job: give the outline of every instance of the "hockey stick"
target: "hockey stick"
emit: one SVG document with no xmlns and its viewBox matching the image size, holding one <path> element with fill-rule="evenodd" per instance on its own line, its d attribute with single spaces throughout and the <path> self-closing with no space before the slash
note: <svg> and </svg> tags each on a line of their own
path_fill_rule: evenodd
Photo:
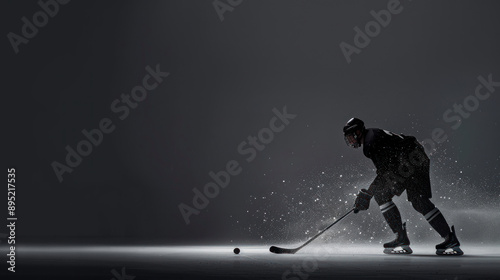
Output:
<svg viewBox="0 0 500 280">
<path fill-rule="evenodd" d="M 309 244 L 327 230 L 340 221 L 344 218 L 349 214 L 354 211 L 354 208 L 350 210 L 336 221 L 321 231 L 302 245 L 296 248 L 292 249 L 281 248 L 276 246 L 271 246 L 269 250 L 273 253 L 278 254 L 294 254 L 302 248 Z"/>
</svg>

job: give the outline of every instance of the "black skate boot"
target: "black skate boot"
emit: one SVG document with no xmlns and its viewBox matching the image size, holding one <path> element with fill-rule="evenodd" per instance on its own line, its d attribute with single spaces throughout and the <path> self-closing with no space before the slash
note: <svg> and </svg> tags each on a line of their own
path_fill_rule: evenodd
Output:
<svg viewBox="0 0 500 280">
<path fill-rule="evenodd" d="M 406 223 L 403 223 L 402 228 L 399 232 L 396 233 L 397 235 L 396 239 L 390 242 L 384 244 L 384 253 L 387 254 L 410 254 L 413 252 L 409 245 L 410 245 L 410 243 L 406 230 Z"/>
<path fill-rule="evenodd" d="M 454 226 L 451 226 L 451 231 L 445 239 L 445 241 L 437 245 L 436 246 L 436 254 L 439 255 L 451 255 L 458 256 L 463 255 L 463 251 L 460 248 L 460 243 L 457 238 L 455 232 Z"/>
</svg>

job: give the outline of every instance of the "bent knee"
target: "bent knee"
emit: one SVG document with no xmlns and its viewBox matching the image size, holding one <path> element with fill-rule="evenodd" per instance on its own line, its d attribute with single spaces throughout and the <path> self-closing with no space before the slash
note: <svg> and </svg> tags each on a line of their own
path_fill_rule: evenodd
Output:
<svg viewBox="0 0 500 280">
<path fill-rule="evenodd" d="M 380 206 L 387 203 L 388 202 L 392 201 L 392 197 L 393 197 L 390 193 L 383 190 L 374 193 L 374 198 L 377 204 Z"/>
<path fill-rule="evenodd" d="M 425 214 L 435 208 L 435 205 L 427 198 L 420 197 L 417 199 L 415 199 L 411 201 L 413 208 L 418 212 L 422 214 Z"/>
</svg>

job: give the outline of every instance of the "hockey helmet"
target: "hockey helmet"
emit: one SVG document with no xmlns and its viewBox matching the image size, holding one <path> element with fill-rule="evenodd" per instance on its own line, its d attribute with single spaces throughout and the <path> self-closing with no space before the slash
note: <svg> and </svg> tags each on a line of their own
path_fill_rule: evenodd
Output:
<svg viewBox="0 0 500 280">
<path fill-rule="evenodd" d="M 359 148 L 361 145 L 361 140 L 365 129 L 364 122 L 361 120 L 357 118 L 351 118 L 346 124 L 343 129 L 344 134 L 344 138 L 346 142 L 347 145 L 354 148 Z"/>
</svg>

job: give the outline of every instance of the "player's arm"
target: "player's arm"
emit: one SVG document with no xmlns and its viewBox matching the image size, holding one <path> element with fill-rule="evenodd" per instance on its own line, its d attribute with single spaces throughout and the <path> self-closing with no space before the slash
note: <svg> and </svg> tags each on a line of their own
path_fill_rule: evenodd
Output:
<svg viewBox="0 0 500 280">
<path fill-rule="evenodd" d="M 368 189 L 361 189 L 356 198 L 354 205 L 354 213 L 358 213 L 359 211 L 368 210 L 370 202 L 373 196 L 375 185 L 379 182 L 381 178 L 379 174 L 383 172 L 384 167 L 383 164 L 384 160 L 382 155 L 383 151 L 381 148 L 383 143 L 382 138 L 374 136 L 376 137 L 372 137 L 369 142 L 369 145 L 365 147 L 366 151 L 366 155 L 371 158 L 376 168 L 377 176 L 372 183 Z"/>
</svg>

